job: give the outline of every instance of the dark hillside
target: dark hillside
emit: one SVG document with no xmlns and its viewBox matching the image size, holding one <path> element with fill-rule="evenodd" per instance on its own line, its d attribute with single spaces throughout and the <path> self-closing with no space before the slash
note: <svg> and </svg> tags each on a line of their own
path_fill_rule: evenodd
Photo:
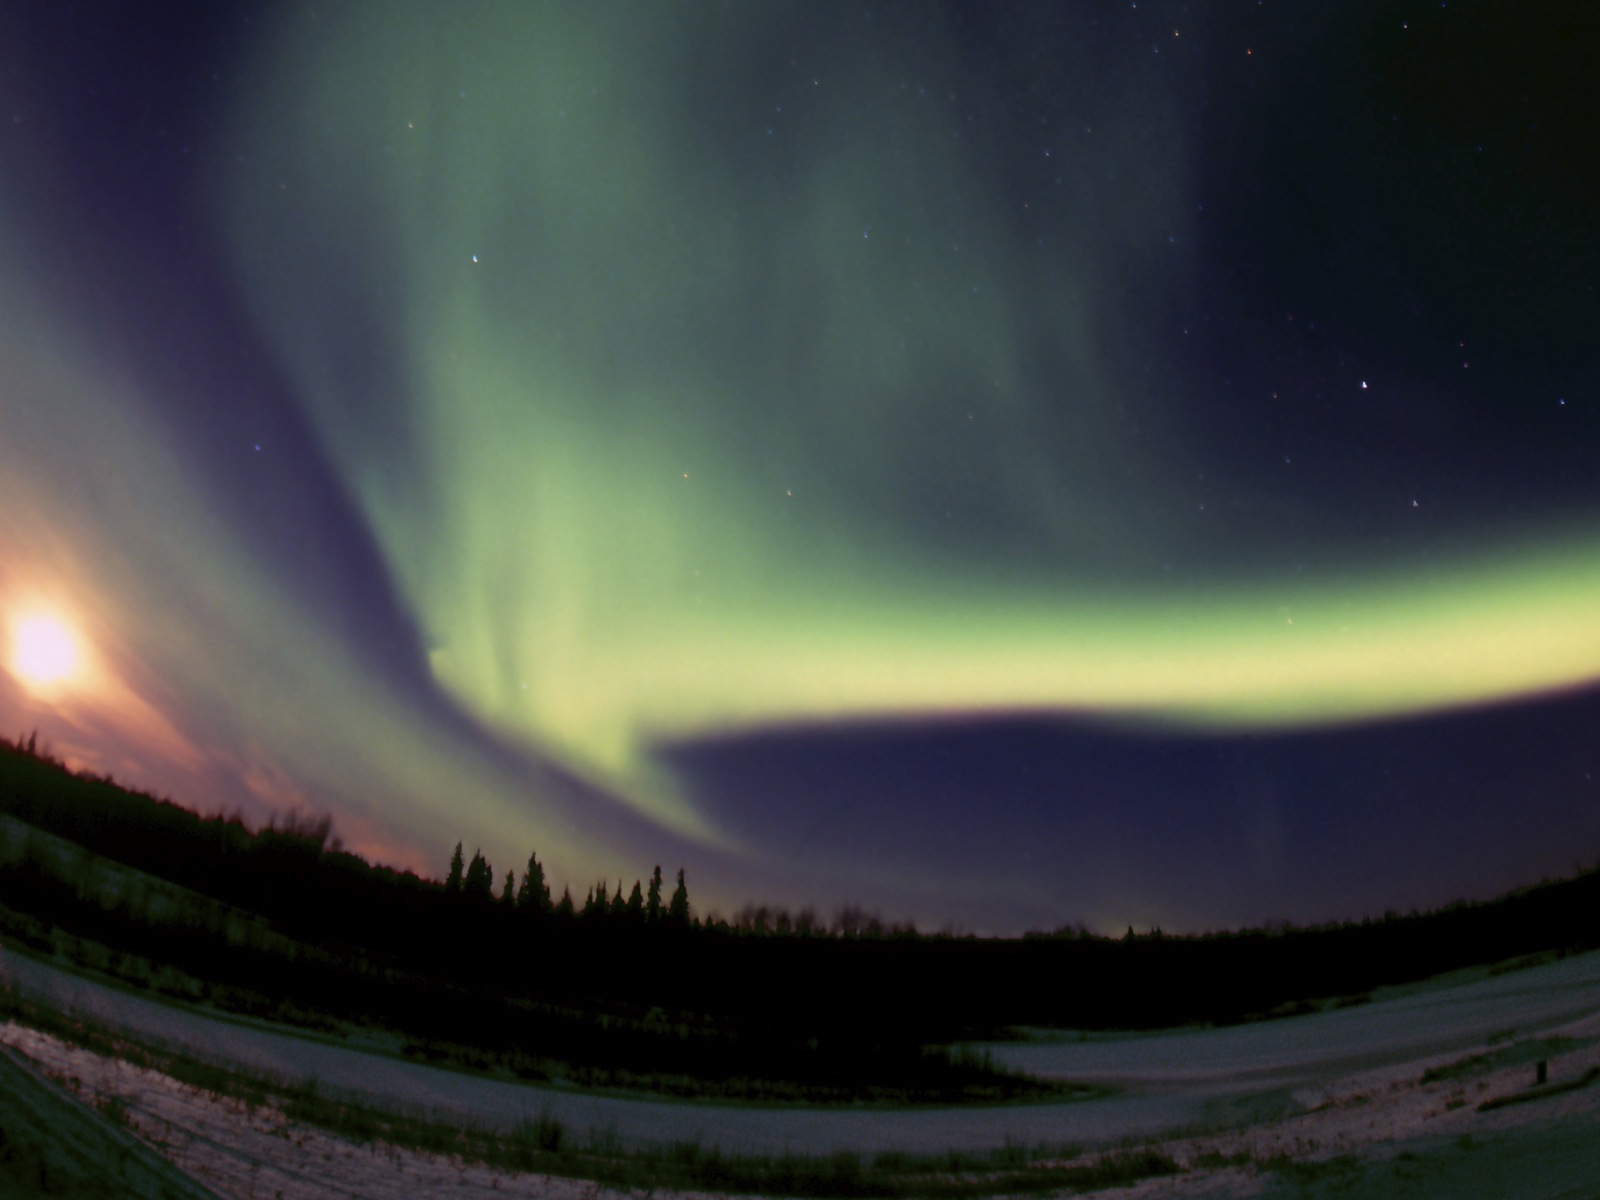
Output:
<svg viewBox="0 0 1600 1200">
<path fill-rule="evenodd" d="M 1321 927 L 1178 937 L 1153 933 L 1114 939 L 1071 933 L 1010 939 L 922 936 L 906 930 L 842 936 L 781 919 L 760 931 L 698 921 L 659 898 L 592 897 L 579 914 L 490 896 L 487 863 L 473 862 L 480 884 L 457 888 L 367 863 L 329 843 L 327 821 L 250 831 L 237 819 L 209 818 L 103 779 L 74 775 L 46 757 L 0 745 L 0 811 L 129 866 L 265 919 L 277 934 L 321 951 L 305 963 L 309 988 L 312 959 L 345 965 L 313 989 L 320 1002 L 364 1011 L 405 1006 L 385 979 L 413 980 L 417 1014 L 437 1009 L 423 992 L 437 988 L 487 1004 L 509 997 L 549 1010 L 571 1010 L 623 1042 L 625 1029 L 663 1026 L 779 1037 L 782 1041 L 904 1057 L 920 1047 L 1025 1024 L 1094 1028 L 1230 1022 L 1293 1010 L 1318 997 L 1350 996 L 1471 964 L 1600 945 L 1600 871 L 1530 888 L 1489 903 L 1463 904 L 1432 913 Z M 481 1020 L 473 1027 L 489 1033 L 504 1022 Z"/>
</svg>

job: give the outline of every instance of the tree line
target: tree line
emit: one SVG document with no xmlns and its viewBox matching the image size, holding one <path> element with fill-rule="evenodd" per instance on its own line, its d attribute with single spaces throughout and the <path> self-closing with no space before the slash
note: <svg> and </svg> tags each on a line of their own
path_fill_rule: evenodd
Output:
<svg viewBox="0 0 1600 1200">
<path fill-rule="evenodd" d="M 447 895 L 478 906 L 530 918 L 559 918 L 592 925 L 610 923 L 640 927 L 667 926 L 762 937 L 917 938 L 924 936 L 913 921 L 888 921 L 856 904 L 840 904 L 830 922 L 809 906 L 793 913 L 781 906 L 754 902 L 746 904 L 728 919 L 713 911 L 699 918 L 690 903 L 684 869 L 677 869 L 675 888 L 664 903 L 661 865 L 656 865 L 648 882 L 636 878 L 630 891 L 619 878 L 614 888 L 604 879 L 589 887 L 581 904 L 572 897 L 570 886 L 564 886 L 559 899 L 553 898 L 550 882 L 535 850 L 519 878 L 509 869 L 496 885 L 496 872 L 480 848 L 468 862 L 464 855 L 464 843 L 457 841 L 442 887 Z M 326 835 L 325 823 L 310 831 Z M 947 929 L 936 936 L 957 936 Z"/>
<path fill-rule="evenodd" d="M 684 929 L 694 924 L 683 867 L 678 869 L 675 890 L 664 905 L 662 900 L 663 882 L 660 864 L 655 865 L 647 889 L 638 879 L 625 897 L 621 880 L 612 892 L 604 879 L 590 888 L 581 907 L 575 904 L 569 887 L 564 887 L 560 900 L 554 902 L 545 871 L 535 852 L 531 853 L 519 884 L 513 870 L 506 871 L 498 898 L 494 894 L 495 871 L 479 849 L 468 864 L 464 865 L 463 844 L 457 841 L 443 887 L 445 894 L 469 903 L 498 906 L 499 910 L 535 918 L 552 916 L 591 922 L 609 920 L 647 926 L 667 924 Z"/>
<path fill-rule="evenodd" d="M 823 1021 L 939 1042 L 951 1033 L 1014 1025 L 1135 1026 L 1244 1019 L 1308 997 L 1347 995 L 1464 966 L 1545 951 L 1600 946 L 1600 869 L 1495 899 L 1427 912 L 1297 929 L 1289 925 L 1200 935 L 1129 934 L 1112 939 L 1075 927 L 1018 938 L 927 935 L 846 908 L 829 928 L 809 914 L 750 905 L 731 922 L 695 915 L 682 872 L 670 896 L 659 869 L 630 889 L 611 883 L 593 886 L 579 906 L 566 888 L 553 899 L 546 866 L 532 853 L 520 882 L 509 871 L 498 878 L 483 853 L 454 856 L 443 880 L 376 866 L 340 847 L 327 819 L 291 819 L 251 832 L 238 817 L 208 817 L 89 774 L 72 774 L 26 739 L 0 748 L 0 811 L 157 877 L 266 918 L 278 932 L 322 947 L 371 972 L 402 971 L 495 995 L 518 995 L 586 1011 L 696 1013 L 723 1029 L 743 1021 L 812 1030 Z"/>
</svg>

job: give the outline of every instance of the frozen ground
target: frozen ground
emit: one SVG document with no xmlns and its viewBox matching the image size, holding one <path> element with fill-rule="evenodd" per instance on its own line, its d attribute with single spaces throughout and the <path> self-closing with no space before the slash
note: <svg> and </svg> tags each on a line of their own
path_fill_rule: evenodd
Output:
<svg viewBox="0 0 1600 1200">
<path fill-rule="evenodd" d="M 1379 990 L 1370 1003 L 1295 1017 L 1215 1029 L 1164 1031 L 1154 1035 L 1112 1035 L 1041 1032 L 1032 1043 L 994 1043 L 990 1048 L 998 1062 L 1046 1077 L 1103 1082 L 1139 1089 L 1257 1091 L 1276 1086 L 1302 1086 L 1329 1075 L 1476 1048 L 1510 1029 L 1523 1036 L 1600 1011 L 1600 952 L 1596 952 L 1493 975 L 1480 969 L 1411 986 Z"/>
<path fill-rule="evenodd" d="M 1196 1171 L 1176 1179 L 1149 1180 L 1126 1194 L 1142 1197 L 1284 1195 L 1600 1197 L 1600 1085 L 1559 1091 L 1600 1067 L 1600 953 L 1508 973 L 1382 995 L 1360 1007 L 1252 1026 L 1125 1037 L 1097 1036 L 995 1046 L 998 1057 L 1043 1073 L 1116 1084 L 1124 1090 L 1108 1098 L 1045 1106 L 977 1110 L 823 1111 L 720 1107 L 581 1095 L 448 1072 L 253 1023 L 238 1023 L 150 1001 L 18 956 L 0 957 L 0 973 L 26 993 L 176 1047 L 293 1079 L 316 1079 L 322 1091 L 507 1129 L 525 1116 L 548 1112 L 575 1130 L 613 1128 L 625 1141 L 658 1143 L 693 1138 L 731 1150 L 785 1151 L 986 1148 L 1012 1142 L 1099 1146 L 1129 1138 L 1152 1141 Z M 596 1195 L 596 1185 L 506 1174 L 426 1154 L 360 1146 L 288 1122 L 270 1105 L 253 1111 L 16 1027 L 0 1027 L 0 1040 L 102 1103 L 111 1095 L 139 1134 L 162 1144 L 180 1167 L 224 1195 L 426 1195 L 448 1186 L 450 1195 Z M 1537 1099 L 1480 1112 L 1483 1101 L 1527 1092 Z M 1538 1057 L 1550 1064 L 1546 1089 L 1531 1089 Z"/>
</svg>

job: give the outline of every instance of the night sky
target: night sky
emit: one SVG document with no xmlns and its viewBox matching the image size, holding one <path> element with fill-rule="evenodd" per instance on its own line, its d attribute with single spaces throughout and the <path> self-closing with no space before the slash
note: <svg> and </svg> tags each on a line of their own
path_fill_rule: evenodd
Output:
<svg viewBox="0 0 1600 1200">
<path fill-rule="evenodd" d="M 697 910 L 853 903 L 930 928 L 1194 928 L 1363 916 L 1497 893 L 1600 857 L 1600 214 L 1600 8 L 1573 3 L 1123 3 L 743 2 L 104 4 L 51 0 L 0 9 L 0 618 L 7 624 L 0 730 L 38 733 L 67 762 L 256 823 L 294 809 L 331 813 L 348 846 L 438 876 L 458 839 L 506 871 L 536 848 L 559 889 L 684 865 Z"/>
</svg>

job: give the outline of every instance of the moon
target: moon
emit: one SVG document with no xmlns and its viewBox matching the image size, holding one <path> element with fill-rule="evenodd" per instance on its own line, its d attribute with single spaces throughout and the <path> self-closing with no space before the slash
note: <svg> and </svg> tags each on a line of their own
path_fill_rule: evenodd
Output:
<svg viewBox="0 0 1600 1200">
<path fill-rule="evenodd" d="M 72 630 L 59 618 L 49 615 L 34 615 L 18 621 L 15 627 L 11 670 L 29 688 L 43 688 L 67 682 L 77 673 L 80 658 L 77 640 Z"/>
</svg>

